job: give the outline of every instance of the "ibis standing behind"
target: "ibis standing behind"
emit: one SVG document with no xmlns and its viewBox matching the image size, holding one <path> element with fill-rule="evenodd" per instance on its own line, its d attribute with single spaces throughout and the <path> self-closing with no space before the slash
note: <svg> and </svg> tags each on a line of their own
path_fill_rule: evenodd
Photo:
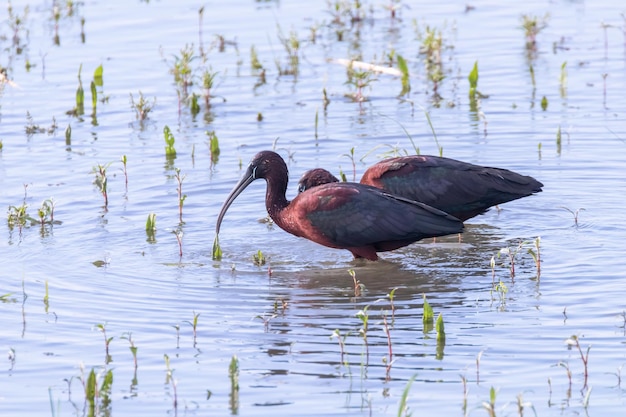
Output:
<svg viewBox="0 0 626 417">
<path fill-rule="evenodd" d="M 481 166 L 443 157 L 415 155 L 385 159 L 375 164 L 366 170 L 360 182 L 380 189 L 392 194 L 423 203 L 441 210 L 463 221 L 486 212 L 490 207 L 528 196 L 542 191 L 543 184 L 532 177 L 519 174 L 506 169 Z M 319 168 L 306 172 L 301 178 L 298 188 L 301 192 L 319 185 L 340 181 L 328 171 Z"/>
</svg>

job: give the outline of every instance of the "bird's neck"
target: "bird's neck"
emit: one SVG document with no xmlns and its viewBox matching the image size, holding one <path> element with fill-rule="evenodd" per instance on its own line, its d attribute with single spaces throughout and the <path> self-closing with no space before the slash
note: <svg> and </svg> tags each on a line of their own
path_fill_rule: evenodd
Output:
<svg viewBox="0 0 626 417">
<path fill-rule="evenodd" d="M 287 177 L 286 174 L 284 178 L 267 179 L 266 206 L 268 213 L 275 222 L 280 222 L 280 213 L 289 206 L 289 202 L 286 197 L 287 183 Z"/>
</svg>

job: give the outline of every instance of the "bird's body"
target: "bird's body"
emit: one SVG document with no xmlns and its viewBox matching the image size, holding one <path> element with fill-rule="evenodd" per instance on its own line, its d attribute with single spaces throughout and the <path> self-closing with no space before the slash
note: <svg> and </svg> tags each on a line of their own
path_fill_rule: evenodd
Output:
<svg viewBox="0 0 626 417">
<path fill-rule="evenodd" d="M 459 233 L 463 230 L 462 222 L 450 215 L 425 204 L 412 201 L 390 194 L 371 186 L 353 183 L 330 183 L 314 187 L 299 194 L 290 203 L 286 198 L 288 175 L 287 168 L 282 158 L 276 152 L 264 151 L 256 155 L 250 164 L 245 175 L 235 187 L 224 204 L 218 217 L 215 233 L 219 234 L 221 222 L 228 208 L 234 200 L 252 181 L 262 178 L 267 181 L 266 204 L 269 215 L 280 228 L 294 235 L 305 238 L 328 247 L 349 250 L 356 258 L 377 259 L 377 252 L 393 250 L 410 244 L 424 238 Z"/>
<path fill-rule="evenodd" d="M 417 155 L 385 159 L 375 164 L 366 170 L 360 182 L 378 188 L 394 195 L 421 202 L 453 215 L 463 221 L 483 213 L 493 206 L 524 197 L 541 191 L 543 184 L 531 177 L 522 175 L 506 169 L 485 167 L 443 157 Z M 320 168 L 306 172 L 299 182 L 299 191 L 310 189 L 321 184 L 339 181 L 327 171 Z"/>
</svg>

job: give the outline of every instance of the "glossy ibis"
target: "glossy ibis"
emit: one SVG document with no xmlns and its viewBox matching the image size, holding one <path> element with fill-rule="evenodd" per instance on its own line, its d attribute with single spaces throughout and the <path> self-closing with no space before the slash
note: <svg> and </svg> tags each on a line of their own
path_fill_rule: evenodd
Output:
<svg viewBox="0 0 626 417">
<path fill-rule="evenodd" d="M 483 213 L 493 206 L 541 192 L 543 184 L 531 177 L 522 175 L 506 169 L 485 167 L 443 157 L 417 155 L 385 159 L 375 164 L 366 170 L 360 182 L 408 199 L 418 201 L 439 209 L 463 221 Z M 322 184 L 340 181 L 329 172 L 319 168 L 306 172 L 302 177 L 298 186 L 300 192 Z"/>
<path fill-rule="evenodd" d="M 302 237 L 328 247 L 348 250 L 357 258 L 378 259 L 377 252 L 394 250 L 425 238 L 460 233 L 463 229 L 462 222 L 449 214 L 424 204 L 393 195 L 374 187 L 356 183 L 331 183 L 321 185 L 299 193 L 291 203 L 285 197 L 288 181 L 288 170 L 284 161 L 276 152 L 262 151 L 253 158 L 244 175 L 228 196 L 218 216 L 215 230 L 218 235 L 223 217 L 237 196 L 254 180 L 265 179 L 267 185 L 266 198 L 266 207 L 270 217 L 282 229 L 296 236 Z"/>
</svg>

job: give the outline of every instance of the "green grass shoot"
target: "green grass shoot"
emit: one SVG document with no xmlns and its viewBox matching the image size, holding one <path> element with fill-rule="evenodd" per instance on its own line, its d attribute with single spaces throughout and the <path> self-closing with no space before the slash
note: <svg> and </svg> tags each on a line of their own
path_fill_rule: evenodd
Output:
<svg viewBox="0 0 626 417">
<path fill-rule="evenodd" d="M 489 402 L 483 402 L 483 407 L 488 413 L 489 417 L 496 417 L 495 409 L 495 405 L 497 392 L 493 386 L 490 389 L 490 395 Z"/>
<path fill-rule="evenodd" d="M 253 256 L 253 261 L 254 265 L 258 266 L 262 266 L 265 265 L 266 261 L 266 258 L 262 251 L 259 249 Z"/>
<path fill-rule="evenodd" d="M 434 320 L 434 313 L 432 308 L 426 298 L 424 293 L 423 298 L 423 322 L 425 325 L 428 324 L 432 324 Z"/>
<path fill-rule="evenodd" d="M 48 313 L 49 305 L 49 291 L 48 280 L 46 280 L 45 283 L 45 294 L 43 298 L 43 302 L 45 306 L 45 312 Z"/>
<path fill-rule="evenodd" d="M 228 372 L 229 376 L 231 389 L 230 392 L 230 407 L 232 415 L 237 415 L 239 408 L 239 391 L 240 387 L 239 382 L 239 361 L 236 355 L 233 355 L 229 364 Z"/>
<path fill-rule="evenodd" d="M 395 294 L 398 288 L 399 287 L 394 287 L 390 292 L 388 295 L 389 301 L 390 299 L 390 303 L 392 314 L 392 325 L 395 320 L 395 306 L 394 304 Z"/>
<path fill-rule="evenodd" d="M 258 55 L 256 49 L 254 45 L 252 45 L 251 48 L 250 53 L 251 59 L 250 63 L 252 71 L 259 71 L 263 69 L 263 67 L 261 63 L 258 58 Z"/>
<path fill-rule="evenodd" d="M 66 146 L 70 146 L 71 145 L 71 141 L 72 129 L 70 124 L 69 123 L 65 131 L 65 138 Z"/>
<path fill-rule="evenodd" d="M 219 243 L 219 239 L 218 235 L 216 235 L 214 240 L 212 252 L 212 259 L 218 261 L 222 259 L 222 251 Z"/>
<path fill-rule="evenodd" d="M 404 95 L 410 92 L 411 88 L 410 83 L 408 66 L 405 59 L 400 55 L 398 53 L 397 58 L 398 68 L 402 74 L 401 80 L 402 84 L 402 89 L 400 95 Z"/>
<path fill-rule="evenodd" d="M 211 160 L 213 164 L 217 163 L 219 159 L 220 151 L 219 140 L 215 132 L 216 131 L 206 131 L 205 133 L 209 138 L 208 146 L 209 144 L 210 154 Z"/>
<path fill-rule="evenodd" d="M 175 138 L 170 129 L 166 124 L 163 131 L 164 135 L 164 139 L 166 144 L 165 148 L 165 152 L 166 156 L 173 157 L 177 156 L 176 155 L 176 150 L 174 146 L 175 142 Z"/>
<path fill-rule="evenodd" d="M 477 61 L 475 61 L 473 68 L 470 72 L 468 76 L 468 80 L 470 85 L 469 94 L 470 98 L 475 98 L 477 90 L 477 85 L 479 76 L 478 73 L 478 68 Z"/>
<path fill-rule="evenodd" d="M 543 96 L 541 100 L 541 107 L 543 111 L 546 111 L 548 106 L 548 100 L 546 96 Z"/>
<path fill-rule="evenodd" d="M 82 66 L 82 62 L 79 67 L 78 73 L 78 77 L 79 85 L 76 92 L 76 106 L 74 110 L 74 114 L 79 115 L 85 114 L 84 113 L 84 90 L 82 84 L 81 76 Z"/>
<path fill-rule="evenodd" d="M 436 329 L 437 337 L 437 342 L 444 341 L 446 336 L 445 335 L 444 324 L 443 317 L 441 313 L 439 313 L 437 318 L 435 327 Z"/>
<path fill-rule="evenodd" d="M 413 414 L 409 412 L 409 408 L 407 404 L 407 400 L 410 389 L 413 383 L 417 376 L 417 373 L 410 378 L 405 387 L 402 393 L 399 404 L 397 416 L 400 417 L 409 417 Z"/>
<path fill-rule="evenodd" d="M 93 79 L 94 82 L 97 87 L 102 87 L 103 85 L 103 66 L 101 65 L 96 68 L 94 72 Z"/>
<path fill-rule="evenodd" d="M 200 111 L 200 106 L 198 103 L 198 98 L 199 98 L 198 94 L 194 93 L 193 93 L 191 97 L 190 104 L 190 111 L 192 115 L 192 116 L 196 116 Z"/>
<path fill-rule="evenodd" d="M 92 103 L 92 107 L 94 114 L 96 113 L 97 101 L 97 94 L 96 85 L 94 81 L 91 81 L 90 87 L 91 91 Z"/>
<path fill-rule="evenodd" d="M 148 217 L 147 218 L 145 229 L 147 234 L 153 234 L 156 230 L 156 214 L 154 213 L 149 213 Z"/>
</svg>

